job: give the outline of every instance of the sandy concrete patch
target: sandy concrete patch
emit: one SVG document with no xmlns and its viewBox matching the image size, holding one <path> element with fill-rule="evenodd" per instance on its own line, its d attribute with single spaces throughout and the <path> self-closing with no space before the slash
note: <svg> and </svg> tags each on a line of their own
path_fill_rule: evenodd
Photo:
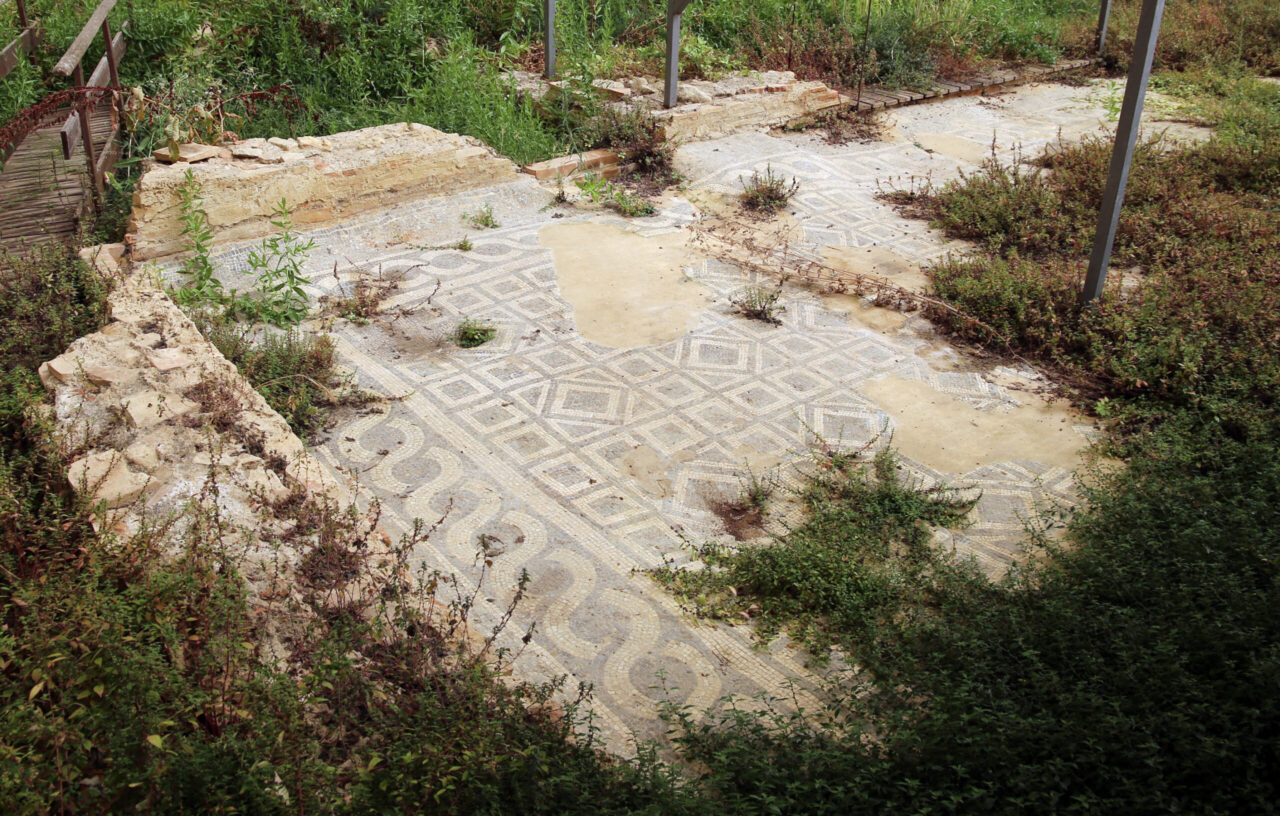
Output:
<svg viewBox="0 0 1280 816">
<path fill-rule="evenodd" d="M 886 334 L 894 334 L 905 325 L 908 319 L 906 314 L 891 309 L 866 305 L 860 297 L 847 294 L 826 294 L 821 297 L 823 306 L 832 311 L 844 315 L 852 325 Z"/>
<path fill-rule="evenodd" d="M 990 158 L 992 154 L 991 144 L 981 144 L 967 138 L 953 136 L 948 134 L 930 133 L 920 133 L 913 142 L 928 152 L 940 154 L 955 159 L 978 165 Z"/>
<path fill-rule="evenodd" d="M 897 286 L 917 292 L 925 292 L 928 288 L 928 280 L 921 267 L 890 249 L 880 246 L 859 247 L 845 246 L 827 246 L 822 249 L 824 261 L 834 268 L 860 275 L 869 275 L 883 279 Z"/>
<path fill-rule="evenodd" d="M 631 348 L 670 342 L 689 331 L 712 300 L 708 289 L 687 277 L 685 267 L 699 260 L 688 246 L 689 234 L 683 231 L 645 237 L 610 224 L 594 223 L 550 224 L 539 231 L 540 243 L 551 250 L 560 291 L 573 307 L 576 329 L 585 339 L 611 348 Z"/>
<path fill-rule="evenodd" d="M 689 461 L 690 457 L 687 453 L 679 453 L 670 458 L 664 457 L 653 447 L 643 444 L 634 447 L 620 458 L 620 471 L 638 484 L 645 493 L 657 498 L 670 498 L 673 494 L 670 475 L 676 463 Z"/>
<path fill-rule="evenodd" d="M 749 472 L 758 476 L 763 474 L 781 465 L 784 459 L 780 452 L 763 452 L 747 445 L 743 444 L 736 447 L 733 452 L 735 460 L 742 463 Z"/>
<path fill-rule="evenodd" d="M 1021 404 L 1007 412 L 983 411 L 962 400 L 935 390 L 926 383 L 890 376 L 864 385 L 858 390 L 893 417 L 893 445 L 904 455 L 942 472 L 957 474 L 968 473 L 985 464 L 1019 460 L 1033 461 L 1071 469 L 1081 467 L 1086 443 L 1073 427 L 1077 417 L 1064 400 L 1052 403 L 1039 396 L 1025 392 L 1018 395 Z"/>
</svg>

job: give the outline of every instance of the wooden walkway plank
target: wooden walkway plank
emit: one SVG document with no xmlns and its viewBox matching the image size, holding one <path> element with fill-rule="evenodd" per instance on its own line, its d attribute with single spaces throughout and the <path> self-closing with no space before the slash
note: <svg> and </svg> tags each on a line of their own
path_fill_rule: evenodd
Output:
<svg viewBox="0 0 1280 816">
<path fill-rule="evenodd" d="M 67 110 L 60 113 L 53 123 L 30 134 L 17 148 L 0 169 L 0 251 L 20 251 L 41 243 L 70 240 L 76 232 L 80 215 L 92 206 L 92 194 L 83 154 L 78 153 L 70 160 L 65 159 L 59 132 L 64 118 L 72 112 Z M 99 106 L 89 118 L 97 154 L 104 149 L 112 130 L 110 106 Z"/>
</svg>

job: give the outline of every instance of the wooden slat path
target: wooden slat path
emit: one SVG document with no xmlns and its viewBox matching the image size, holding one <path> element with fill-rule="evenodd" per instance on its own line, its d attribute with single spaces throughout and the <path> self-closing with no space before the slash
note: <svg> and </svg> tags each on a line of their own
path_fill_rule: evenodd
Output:
<svg viewBox="0 0 1280 816">
<path fill-rule="evenodd" d="M 78 152 L 69 160 L 64 159 L 60 131 L 63 122 L 71 110 L 60 112 L 52 123 L 28 135 L 4 164 L 0 174 L 0 250 L 17 251 L 46 242 L 67 240 L 75 233 L 80 217 L 92 209 L 92 193 L 83 154 Z M 99 105 L 90 117 L 96 156 L 104 149 L 112 128 L 110 105 Z"/>
</svg>

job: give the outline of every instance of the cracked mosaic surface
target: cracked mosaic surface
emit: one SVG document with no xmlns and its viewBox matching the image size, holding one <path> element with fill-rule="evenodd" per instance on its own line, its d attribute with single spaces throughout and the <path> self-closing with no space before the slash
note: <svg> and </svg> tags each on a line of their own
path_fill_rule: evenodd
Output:
<svg viewBox="0 0 1280 816">
<path fill-rule="evenodd" d="M 805 677 L 803 659 L 785 638 L 759 649 L 746 628 L 693 623 L 643 571 L 685 555 L 680 541 L 725 535 L 707 500 L 735 494 L 749 454 L 797 459 L 814 433 L 853 446 L 893 427 L 890 415 L 859 391 L 862 384 L 889 376 L 922 383 L 985 411 L 1018 411 L 1019 397 L 976 372 L 939 364 L 956 356 L 918 331 L 918 317 L 891 335 L 856 325 L 808 292 L 787 290 L 780 327 L 735 315 L 727 298 L 751 279 L 736 268 L 705 258 L 687 267 L 688 285 L 706 287 L 713 299 L 691 330 L 670 343 L 622 349 L 596 345 L 575 332 L 573 308 L 560 294 L 552 254 L 537 238 L 544 224 L 594 220 L 615 223 L 654 238 L 686 227 L 698 215 L 687 199 L 669 199 L 657 217 L 626 222 L 597 210 L 548 208 L 552 193 L 529 179 L 456 197 L 423 201 L 311 234 L 319 246 L 308 261 L 318 295 L 358 272 L 402 278 L 385 317 L 363 326 L 338 321 L 333 330 L 342 361 L 364 386 L 399 397 L 384 412 L 346 417 L 318 453 L 327 464 L 353 475 L 383 501 L 388 528 L 403 529 L 414 518 L 448 518 L 419 554 L 424 563 L 474 580 L 477 537 L 490 536 L 499 553 L 481 591 L 476 620 L 481 631 L 496 620 L 523 570 L 530 576 L 528 595 L 498 644 L 514 646 L 530 624 L 538 627 L 515 669 L 530 680 L 562 675 L 594 686 L 596 720 L 607 745 L 623 752 L 630 735 L 660 735 L 657 700 L 709 709 L 725 694 L 780 693 L 788 677 Z M 824 245 L 885 247 L 922 265 L 955 248 L 922 223 L 905 220 L 875 198 L 880 182 L 927 173 L 942 179 L 972 164 L 921 148 L 912 136 L 939 128 L 979 144 L 1008 132 L 1030 153 L 1064 132 L 1080 133 L 1106 124 L 1086 88 L 1031 86 L 992 100 L 957 99 L 895 111 L 896 141 L 834 147 L 809 134 L 749 133 L 681 147 L 678 160 L 690 191 L 734 192 L 741 177 L 768 165 L 802 182 L 792 208 L 800 246 L 816 252 Z M 993 462 L 966 473 L 940 473 L 918 462 L 905 463 L 920 480 L 972 486 L 984 491 L 971 527 L 949 536 L 957 549 L 997 572 L 1017 555 L 1025 521 L 1044 502 L 1070 502 L 1074 477 L 1068 470 L 1029 459 Z M 463 315 L 493 323 L 497 338 L 475 350 L 453 348 L 444 337 Z M 484 232 L 467 228 L 461 216 L 488 203 L 501 226 Z M 216 260 L 225 278 L 244 266 L 244 247 L 223 251 Z M 466 234 L 475 245 L 471 253 L 438 248 Z M 646 454 L 647 478 L 630 466 L 638 449 Z"/>
</svg>

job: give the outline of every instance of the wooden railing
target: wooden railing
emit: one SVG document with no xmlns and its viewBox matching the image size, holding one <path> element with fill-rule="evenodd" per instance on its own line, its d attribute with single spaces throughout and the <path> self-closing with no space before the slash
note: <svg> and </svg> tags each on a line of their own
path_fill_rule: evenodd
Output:
<svg viewBox="0 0 1280 816">
<path fill-rule="evenodd" d="M 101 203 L 106 178 L 120 157 L 121 145 L 118 135 L 120 123 L 116 91 L 99 90 L 86 92 L 78 97 L 75 111 L 68 116 L 60 131 L 64 157 L 70 161 L 77 146 L 83 145 L 87 166 L 97 201 Z M 119 88 L 118 64 L 125 51 L 127 26 L 113 36 L 107 18 L 118 0 L 102 0 L 71 45 L 51 71 L 56 75 L 71 78 L 76 87 Z M 100 156 L 96 156 L 91 127 L 91 117 L 94 109 L 105 97 L 110 96 L 111 131 Z M 100 33 L 104 46 L 104 54 L 86 81 L 82 63 L 86 52 Z"/>
<path fill-rule="evenodd" d="M 29 18 L 25 0 L 15 0 L 18 19 L 21 30 L 17 36 L 0 50 L 0 82 L 9 75 L 20 63 L 24 55 L 34 62 L 34 51 L 43 40 L 45 34 L 35 21 Z M 0 164 L 6 160 L 17 144 L 0 144 Z M 0 2 L 0 6 L 8 4 L 4 2 Z"/>
<path fill-rule="evenodd" d="M 18 19 L 21 30 L 18 36 L 0 51 L 0 80 L 7 76 L 17 66 L 23 55 L 31 55 L 43 38 L 43 31 L 29 19 L 25 0 L 16 0 Z"/>
</svg>

